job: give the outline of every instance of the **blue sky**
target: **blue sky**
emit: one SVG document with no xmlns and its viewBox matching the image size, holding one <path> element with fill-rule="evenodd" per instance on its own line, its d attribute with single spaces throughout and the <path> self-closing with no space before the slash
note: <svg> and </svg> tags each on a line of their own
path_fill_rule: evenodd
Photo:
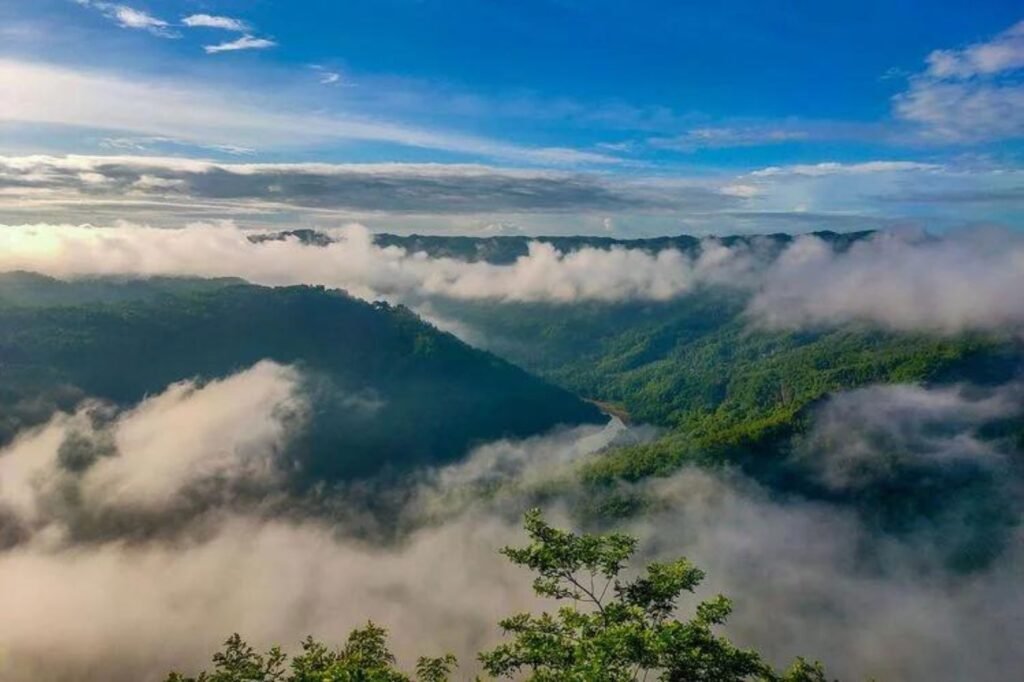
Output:
<svg viewBox="0 0 1024 682">
<path fill-rule="evenodd" d="M 172 223 L 182 198 L 205 200 L 211 218 L 310 224 L 354 219 L 395 230 L 611 231 L 624 234 L 691 231 L 770 231 L 910 225 L 937 230 L 981 222 L 1024 227 L 1024 10 L 1016 2 L 730 2 L 702 3 L 551 0 L 546 2 L 193 0 L 0 0 L 0 86 L 8 95 L 0 105 L 0 153 L 9 159 L 0 180 L 0 218 L 6 220 L 138 220 Z M 434 200 L 423 211 L 389 209 L 387 191 L 376 191 L 380 205 L 355 205 L 289 194 L 266 202 L 269 183 L 231 190 L 239 196 L 215 196 L 178 176 L 183 158 L 214 161 L 216 173 L 246 174 L 241 165 L 277 166 L 271 171 L 323 181 L 320 194 L 337 191 L 339 175 L 365 183 L 367 172 L 401 198 L 404 180 L 445 173 L 444 189 L 473 211 L 444 212 Z M 41 180 L 70 155 L 88 156 L 90 184 L 53 186 Z M 102 158 L 117 155 L 144 165 L 153 182 L 105 182 Z M 547 183 L 544 205 L 506 201 L 499 193 L 528 193 L 524 180 Z M 589 206 L 580 184 L 630 196 Z M 54 156 L 27 169 L 23 157 Z M 466 184 L 467 200 L 453 176 L 475 177 Z M 568 195 L 561 205 L 551 198 L 557 185 Z M 403 164 L 394 178 L 380 164 Z M 483 192 L 480 173 L 495 177 Z"/>
</svg>

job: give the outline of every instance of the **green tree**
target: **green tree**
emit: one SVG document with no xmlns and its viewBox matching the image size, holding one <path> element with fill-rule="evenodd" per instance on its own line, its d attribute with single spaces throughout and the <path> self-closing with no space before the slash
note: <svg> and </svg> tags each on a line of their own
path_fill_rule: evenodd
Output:
<svg viewBox="0 0 1024 682">
<path fill-rule="evenodd" d="M 539 595 L 567 603 L 555 613 L 517 614 L 499 623 L 512 640 L 478 656 L 485 670 L 492 676 L 522 678 L 535 682 L 618 682 L 645 679 L 651 676 L 670 682 L 726 682 L 752 680 L 799 682 L 819 682 L 825 679 L 821 666 L 799 659 L 783 675 L 776 674 L 757 652 L 737 648 L 713 630 L 727 619 L 732 607 L 723 595 L 698 604 L 694 617 L 684 622 L 673 617 L 681 594 L 693 591 L 705 574 L 685 559 L 649 565 L 642 575 L 629 582 L 619 578 L 636 549 L 636 539 L 623 534 L 579 535 L 554 528 L 545 522 L 539 510 L 527 512 L 524 525 L 532 543 L 523 548 L 507 547 L 502 551 L 514 563 L 528 567 L 537 575 L 532 586 Z"/>
<path fill-rule="evenodd" d="M 488 675 L 540 682 L 630 682 L 649 678 L 672 682 L 827 682 L 821 665 L 798 658 L 784 673 L 777 673 L 756 652 L 739 648 L 715 632 L 731 612 L 730 601 L 721 595 L 698 604 L 694 617 L 684 621 L 675 618 L 682 593 L 695 591 L 705 574 L 685 559 L 650 564 L 640 576 L 628 581 L 620 577 L 636 550 L 637 540 L 625 534 L 579 535 L 549 526 L 538 509 L 525 515 L 525 528 L 531 542 L 528 546 L 501 550 L 512 562 L 530 568 L 536 575 L 533 585 L 537 594 L 565 603 L 556 613 L 517 614 L 499 623 L 511 640 L 478 655 L 483 668 Z M 226 641 L 224 650 L 213 657 L 214 669 L 191 679 L 172 672 L 166 682 L 409 682 L 413 679 L 395 668 L 395 659 L 387 646 L 387 631 L 371 623 L 352 632 L 341 649 L 333 650 L 310 637 L 302 643 L 302 651 L 286 670 L 286 656 L 276 646 L 265 655 L 258 654 L 236 634 Z M 420 658 L 415 669 L 417 682 L 447 682 L 456 665 L 455 657 L 449 654 L 439 658 Z"/>
<path fill-rule="evenodd" d="M 185 677 L 176 672 L 170 674 L 166 682 L 411 682 L 411 678 L 395 668 L 395 658 L 387 646 L 387 631 L 370 622 L 363 628 L 354 630 L 340 649 L 333 650 L 310 637 L 303 641 L 301 654 L 292 659 L 289 672 L 285 667 L 287 656 L 276 646 L 265 656 L 257 653 L 235 633 L 226 641 L 224 650 L 213 656 L 214 671 L 201 673 L 196 677 Z M 448 654 L 439 658 L 419 658 L 416 669 L 418 682 L 446 682 L 456 663 L 455 657 Z"/>
<path fill-rule="evenodd" d="M 235 633 L 224 642 L 224 650 L 213 655 L 214 671 L 204 672 L 194 678 L 171 672 L 166 682 L 277 682 L 285 680 L 285 667 L 286 655 L 277 647 L 272 648 L 266 656 L 259 654 Z"/>
</svg>

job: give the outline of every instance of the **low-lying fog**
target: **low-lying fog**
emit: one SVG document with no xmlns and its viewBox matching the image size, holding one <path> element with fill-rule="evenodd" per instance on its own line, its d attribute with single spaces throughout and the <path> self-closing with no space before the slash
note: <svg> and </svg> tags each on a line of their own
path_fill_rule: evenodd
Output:
<svg viewBox="0 0 1024 682">
<path fill-rule="evenodd" d="M 178 384 L 119 415 L 96 403 L 22 435 L 0 454 L 0 583 L 4 590 L 0 661 L 5 681 L 90 680 L 113 682 L 161 679 L 171 667 L 190 671 L 203 664 L 226 636 L 237 631 L 261 648 L 278 642 L 294 647 L 307 633 L 334 642 L 370 618 L 388 628 L 401 663 L 448 650 L 458 654 L 467 677 L 474 669 L 475 652 L 499 640 L 498 619 L 517 610 L 539 608 L 527 574 L 498 555 L 498 547 L 522 542 L 518 518 L 539 481 L 562 481 L 545 505 L 552 520 L 569 525 L 578 488 L 571 467 L 614 440 L 646 438 L 648 429 L 629 429 L 613 419 L 607 426 L 568 429 L 521 441 L 499 441 L 476 448 L 462 463 L 410 476 L 400 494 L 368 484 L 338 489 L 325 507 L 287 498 L 276 461 L 307 407 L 295 370 L 264 361 L 231 377 L 204 385 Z M 1021 536 L 1016 530 L 997 559 L 972 573 L 952 573 L 927 537 L 878 535 L 846 508 L 776 497 L 736 472 L 689 469 L 635 486 L 655 503 L 643 517 L 623 522 L 624 529 L 641 537 L 641 559 L 685 554 L 709 573 L 697 596 L 721 592 L 735 599 L 735 611 L 727 629 L 739 644 L 760 648 L 779 664 L 799 654 L 823 660 L 831 675 L 846 679 L 1001 680 L 1024 663 L 1018 639 L 1024 608 Z M 893 447 L 937 463 L 963 460 L 1001 472 L 1012 466 L 1005 453 L 977 439 L 977 424 L 1005 413 L 1018 398 L 1015 386 L 984 391 L 897 386 L 863 389 L 838 396 L 821 407 L 803 448 L 818 451 L 822 479 L 838 490 L 888 475 Z M 386 496 L 402 530 L 381 542 L 366 501 Z M 500 493 L 477 497 L 473 491 L 500 481 Z M 942 533 L 962 532 L 952 521 Z"/>
</svg>

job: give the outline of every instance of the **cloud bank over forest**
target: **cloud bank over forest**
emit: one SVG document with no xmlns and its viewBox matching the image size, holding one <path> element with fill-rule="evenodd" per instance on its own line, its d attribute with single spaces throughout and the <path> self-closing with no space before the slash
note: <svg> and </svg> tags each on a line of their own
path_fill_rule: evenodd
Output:
<svg viewBox="0 0 1024 682">
<path fill-rule="evenodd" d="M 528 253 L 508 265 L 432 257 L 393 246 L 379 247 L 368 229 L 355 224 L 329 231 L 334 241 L 324 246 L 308 246 L 293 238 L 252 243 L 250 233 L 231 224 L 196 223 L 180 229 L 158 229 L 122 223 L 111 227 L 63 225 L 12 225 L 0 227 L 0 270 L 31 270 L 62 278 L 108 275 L 236 276 L 264 285 L 311 284 L 342 288 L 361 298 L 411 301 L 432 296 L 512 302 L 666 301 L 712 285 L 749 293 L 748 319 L 757 326 L 785 329 L 827 327 L 856 321 L 892 330 L 955 333 L 968 330 L 1020 332 L 1024 318 L 1024 238 L 1015 232 L 982 229 L 932 236 L 916 232 L 879 233 L 841 250 L 813 235 L 798 236 L 779 250 L 777 243 L 757 238 L 729 245 L 714 238 L 704 239 L 694 254 L 668 249 L 656 252 L 620 247 L 605 249 L 587 247 L 563 253 L 547 242 L 530 242 Z"/>
<path fill-rule="evenodd" d="M 102 680 L 112 682 L 160 679 L 167 668 L 199 666 L 225 635 L 238 629 L 255 644 L 295 643 L 307 633 L 335 641 L 370 617 L 391 629 L 395 649 L 406 663 L 415 655 L 453 650 L 470 666 L 473 652 L 497 641 L 499 617 L 539 606 L 529 589 L 529 576 L 496 554 L 499 546 L 521 542 L 518 517 L 539 482 L 565 481 L 545 503 L 552 518 L 563 524 L 585 490 L 572 483 L 571 467 L 613 439 L 640 437 L 618 424 L 565 430 L 523 441 L 498 441 L 479 448 L 461 463 L 422 472 L 407 481 L 398 514 L 419 520 L 393 541 L 372 543 L 363 532 L 370 522 L 360 496 L 377 494 L 371 488 L 338 495 L 332 514 L 314 514 L 295 499 L 293 514 L 268 513 L 236 484 L 273 482 L 275 455 L 299 423 L 293 418 L 303 401 L 292 369 L 262 362 L 234 376 L 203 386 L 179 384 L 118 415 L 94 405 L 25 434 L 0 453 L 0 503 L 4 529 L 0 573 L 8 599 L 0 626 L 5 680 Z M 720 591 L 734 598 L 736 608 L 727 631 L 742 644 L 762 648 L 779 662 L 800 653 L 821 657 L 835 676 L 857 678 L 995 681 L 1024 663 L 1012 627 L 1024 606 L 1019 596 L 1022 539 L 1016 531 L 998 559 L 969 575 L 949 572 L 929 543 L 875 534 L 850 511 L 819 503 L 779 500 L 740 474 L 685 469 L 667 478 L 653 479 L 622 490 L 651 499 L 651 511 L 623 528 L 640 536 L 643 559 L 685 554 L 710 574 L 698 597 Z M 882 390 L 893 414 L 903 415 L 907 433 L 930 433 L 913 454 L 934 467 L 946 467 L 946 453 L 988 418 L 999 418 L 1006 396 L 895 387 Z M 857 438 L 869 391 L 839 396 L 820 409 L 808 448 L 828 447 L 829 437 Z M 140 537 L 116 533 L 118 514 L 138 514 L 140 504 L 168 521 L 164 532 Z M 194 426 L 181 469 L 155 480 L 151 466 L 182 433 L 182 418 Z M 213 486 L 222 492 L 216 504 L 181 521 L 190 497 Z M 858 441 L 859 459 L 885 458 L 884 444 L 865 436 Z M 951 429 L 935 431 L 935 415 L 955 411 L 967 415 Z M 83 518 L 108 522 L 107 535 L 82 536 Z M 488 498 L 471 494 L 500 480 L 506 484 Z M 965 456 L 987 461 L 999 453 L 965 451 Z M 218 408 L 195 426 L 190 415 L 208 412 L 212 400 Z M 943 531 L 953 535 L 963 530 L 950 523 Z"/>
<path fill-rule="evenodd" d="M 503 226 L 531 234 L 580 234 L 651 235 L 681 232 L 708 234 L 786 231 L 880 229 L 896 226 L 926 226 L 940 230 L 984 222 L 1015 226 L 1024 200 L 1022 174 L 1018 169 L 980 161 L 938 163 L 892 160 L 783 165 L 708 173 L 664 175 L 639 167 L 626 174 L 577 167 L 558 168 L 472 163 L 289 163 L 248 160 L 253 151 L 239 144 L 212 144 L 199 150 L 209 155 L 230 157 L 230 161 L 179 156 L 197 150 L 173 135 L 152 133 L 102 138 L 111 155 L 56 155 L 0 156 L 0 222 L 109 223 L 124 217 L 161 227 L 176 227 L 187 221 L 235 219 L 259 227 L 310 226 L 354 220 L 387 231 L 488 234 Z"/>
<path fill-rule="evenodd" d="M 913 385 L 882 385 L 853 390 L 834 396 L 817 411 L 813 426 L 799 449 L 821 482 L 835 491 L 862 491 L 910 468 L 974 466 L 1008 475 L 1009 453 L 1004 444 L 981 437 L 980 431 L 985 424 L 1015 416 L 1022 406 L 1022 386 L 1016 382 L 993 388 L 954 386 L 929 388 Z"/>
<path fill-rule="evenodd" d="M 174 201 L 188 198 L 244 208 L 246 201 L 255 206 L 287 205 L 312 209 L 364 212 L 461 214 L 494 212 L 573 211 L 608 212 L 675 209 L 704 210 L 740 207 L 735 197 L 695 183 L 629 181 L 597 173 L 507 168 L 486 165 L 389 163 L 373 164 L 283 163 L 230 163 L 188 159 L 134 156 L 75 156 L 57 157 L 0 157 L 0 183 L 12 193 L 24 189 L 27 197 L 79 198 L 92 201 L 126 198 Z"/>
<path fill-rule="evenodd" d="M 1024 236 L 1013 232 L 976 230 L 934 238 L 884 234 L 852 247 L 847 253 L 837 254 L 815 239 L 798 239 L 769 271 L 750 308 L 752 314 L 767 325 L 788 328 L 812 325 L 832 325 L 852 320 L 868 322 L 903 331 L 923 330 L 945 332 L 1010 329 L 1019 330 L 1024 322 L 1024 301 L 1018 293 L 1024 289 Z"/>
</svg>

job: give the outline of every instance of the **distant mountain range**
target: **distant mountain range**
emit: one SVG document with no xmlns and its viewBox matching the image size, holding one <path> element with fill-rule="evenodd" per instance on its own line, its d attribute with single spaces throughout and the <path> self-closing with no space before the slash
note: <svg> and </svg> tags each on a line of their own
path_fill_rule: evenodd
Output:
<svg viewBox="0 0 1024 682">
<path fill-rule="evenodd" d="M 484 261 L 496 264 L 508 264 L 527 254 L 529 242 L 548 243 L 561 252 L 571 252 L 586 248 L 608 249 L 617 247 L 655 252 L 670 248 L 689 253 L 697 252 L 702 241 L 699 237 L 684 235 L 634 239 L 622 239 L 594 236 L 508 236 L 482 237 L 376 233 L 374 237 L 375 244 L 381 247 L 396 246 L 411 252 L 422 252 L 434 258 L 447 257 L 471 262 Z M 307 245 L 322 246 L 330 244 L 333 240 L 328 234 L 310 229 L 298 229 L 254 235 L 249 239 L 255 243 L 293 238 Z M 738 235 L 721 237 L 718 241 L 727 246 L 757 241 L 779 250 L 793 241 L 794 236 L 782 232 L 764 235 Z M 843 233 L 820 231 L 812 234 L 830 243 L 838 250 L 843 250 L 853 243 L 872 235 L 872 231 Z"/>
</svg>

